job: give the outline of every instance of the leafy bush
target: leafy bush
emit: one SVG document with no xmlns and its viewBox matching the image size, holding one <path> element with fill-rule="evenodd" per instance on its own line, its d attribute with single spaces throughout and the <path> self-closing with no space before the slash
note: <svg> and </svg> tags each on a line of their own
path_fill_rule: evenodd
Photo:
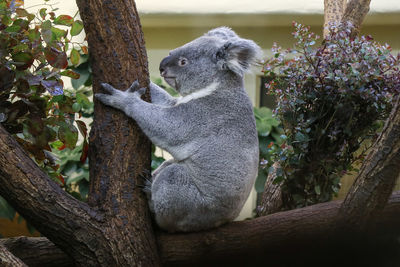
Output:
<svg viewBox="0 0 400 267">
<path fill-rule="evenodd" d="M 352 170 L 352 161 L 363 158 L 363 153 L 356 159 L 354 152 L 359 149 L 365 138 L 374 136 L 379 125 L 378 121 L 384 119 L 390 110 L 392 96 L 400 92 L 400 73 L 399 68 L 400 56 L 392 56 L 390 45 L 380 45 L 369 36 L 351 38 L 352 25 L 332 25 L 330 35 L 319 46 L 315 45 L 319 37 L 302 24 L 294 23 L 295 30 L 293 35 L 296 40 L 294 49 L 283 50 L 275 44 L 272 49 L 274 56 L 265 62 L 263 71 L 270 80 L 266 85 L 270 92 L 276 95 L 278 103 L 275 113 L 282 122 L 287 139 L 281 150 L 274 154 L 275 160 L 280 161 L 281 169 L 275 182 L 282 182 L 283 200 L 286 208 L 293 208 L 330 200 L 340 187 L 340 177 L 347 171 Z"/>
<path fill-rule="evenodd" d="M 51 143 L 58 140 L 66 147 L 73 149 L 76 145 L 78 138 L 78 129 L 74 126 L 75 114 L 81 115 L 82 102 L 88 103 L 87 95 L 76 92 L 69 94 L 64 94 L 64 87 L 61 75 L 79 79 L 79 74 L 67 68 L 79 64 L 80 56 L 77 47 L 82 51 L 87 52 L 86 47 L 80 44 L 72 43 L 70 39 L 81 32 L 83 28 L 82 22 L 67 15 L 56 16 L 53 9 L 48 12 L 47 8 L 42 8 L 35 14 L 30 13 L 25 9 L 16 6 L 16 2 L 9 0 L 0 0 L 0 14 L 1 18 L 0 29 L 0 122 L 33 157 L 40 166 L 44 167 L 48 161 L 46 151 L 51 151 Z M 85 128 L 87 127 L 83 121 L 78 121 L 78 127 L 85 139 L 85 145 L 87 145 Z M 67 53 L 69 53 L 70 64 L 69 65 Z"/>
<path fill-rule="evenodd" d="M 84 165 L 87 160 L 87 127 L 85 122 L 75 118 L 88 117 L 93 111 L 93 104 L 89 99 L 92 93 L 85 88 L 75 88 L 78 90 L 65 90 L 61 77 L 64 76 L 88 82 L 88 75 L 79 75 L 79 68 L 87 58 L 87 47 L 80 43 L 72 42 L 72 37 L 78 35 L 83 29 L 83 22 L 68 15 L 58 15 L 54 13 L 57 9 L 46 3 L 35 13 L 31 13 L 22 7 L 23 2 L 12 0 L 0 0 L 0 121 L 7 131 L 11 133 L 42 169 L 48 173 L 50 177 L 64 187 L 68 192 L 73 193 L 68 179 L 64 180 L 65 172 L 61 161 L 61 166 L 50 152 L 55 152 L 65 160 L 64 152 L 73 151 L 78 152 L 79 161 Z M 0 217 L 6 217 L 12 219 L 15 215 L 14 210 L 6 203 L 4 199 L 0 199 Z M 83 137 L 83 143 L 76 149 L 79 131 Z M 77 160 L 75 154 L 71 161 Z"/>
<path fill-rule="evenodd" d="M 271 157 L 274 152 L 279 150 L 284 138 L 282 129 L 278 120 L 273 117 L 272 110 L 266 107 L 261 107 L 259 108 L 254 108 L 254 113 L 256 122 L 256 126 L 258 134 L 259 143 L 260 163 L 258 174 L 255 184 L 255 188 L 258 193 L 263 192 L 266 179 L 267 179 L 268 171 L 271 166 L 273 162 Z"/>
</svg>

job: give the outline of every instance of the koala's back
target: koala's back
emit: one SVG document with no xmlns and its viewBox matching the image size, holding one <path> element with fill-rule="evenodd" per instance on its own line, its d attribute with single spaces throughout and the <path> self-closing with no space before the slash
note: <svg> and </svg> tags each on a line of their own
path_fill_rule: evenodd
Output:
<svg viewBox="0 0 400 267">
<path fill-rule="evenodd" d="M 211 95 L 185 104 L 190 113 L 194 107 L 197 111 L 193 119 L 199 122 L 198 127 L 191 130 L 191 134 L 196 135 L 189 137 L 193 142 L 197 137 L 196 147 L 187 158 L 170 164 L 162 170 L 159 175 L 155 175 L 152 190 L 152 197 L 157 221 L 160 226 L 170 231 L 193 231 L 213 227 L 232 220 L 237 217 L 251 190 L 257 174 L 258 162 L 258 142 L 254 116 L 252 110 L 252 105 L 243 88 L 239 87 L 234 90 L 218 91 Z"/>
</svg>

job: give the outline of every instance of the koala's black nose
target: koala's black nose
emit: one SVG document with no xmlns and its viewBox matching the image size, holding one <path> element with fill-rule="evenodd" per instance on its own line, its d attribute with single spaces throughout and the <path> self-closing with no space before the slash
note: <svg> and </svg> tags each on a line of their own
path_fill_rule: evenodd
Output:
<svg viewBox="0 0 400 267">
<path fill-rule="evenodd" d="M 168 56 L 164 58 L 161 62 L 159 68 L 161 76 L 165 76 L 166 72 L 166 67 L 170 60 L 170 56 Z"/>
</svg>

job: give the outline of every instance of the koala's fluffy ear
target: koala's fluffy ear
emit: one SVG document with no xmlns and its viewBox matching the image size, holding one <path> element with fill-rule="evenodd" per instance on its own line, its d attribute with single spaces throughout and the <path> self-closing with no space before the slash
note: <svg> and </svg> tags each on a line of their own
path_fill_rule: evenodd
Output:
<svg viewBox="0 0 400 267">
<path fill-rule="evenodd" d="M 250 40 L 238 38 L 234 38 L 227 41 L 222 47 L 217 50 L 215 57 L 218 65 L 222 69 L 228 69 L 236 73 L 241 76 L 250 69 L 251 65 L 257 64 L 260 61 L 262 54 L 261 48 L 254 42 Z"/>
<path fill-rule="evenodd" d="M 219 27 L 211 30 L 204 35 L 207 36 L 212 36 L 217 37 L 222 39 L 227 40 L 234 38 L 238 38 L 238 37 L 234 31 L 228 27 L 222 26 L 224 27 Z"/>
</svg>

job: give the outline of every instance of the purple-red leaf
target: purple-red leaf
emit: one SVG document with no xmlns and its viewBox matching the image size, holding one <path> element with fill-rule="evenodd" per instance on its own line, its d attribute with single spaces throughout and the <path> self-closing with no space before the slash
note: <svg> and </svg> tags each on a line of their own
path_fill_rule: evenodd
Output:
<svg viewBox="0 0 400 267">
<path fill-rule="evenodd" d="M 72 17 L 68 15 L 62 15 L 58 16 L 58 17 L 54 19 L 54 24 L 69 26 L 72 25 L 73 21 L 74 21 Z"/>
<path fill-rule="evenodd" d="M 78 79 L 80 78 L 80 74 L 71 70 L 67 69 L 69 70 L 67 70 L 60 72 L 60 75 L 69 77 L 73 79 Z"/>
<path fill-rule="evenodd" d="M 76 120 L 76 124 L 77 124 L 79 130 L 84 138 L 86 139 L 87 135 L 87 129 L 86 125 L 83 121 L 79 120 Z"/>
<path fill-rule="evenodd" d="M 85 139 L 83 145 L 82 149 L 82 153 L 80 159 L 81 163 L 85 163 L 85 162 L 87 158 L 89 149 L 89 145 L 87 141 Z"/>
<path fill-rule="evenodd" d="M 63 69 L 65 69 L 68 65 L 67 57 L 66 53 L 57 49 L 53 47 L 46 47 L 45 50 L 45 56 L 50 65 L 56 68 Z"/>
<path fill-rule="evenodd" d="M 41 83 L 46 90 L 52 95 L 54 96 L 57 95 L 62 95 L 63 93 L 63 85 L 62 80 L 42 80 Z"/>
</svg>

